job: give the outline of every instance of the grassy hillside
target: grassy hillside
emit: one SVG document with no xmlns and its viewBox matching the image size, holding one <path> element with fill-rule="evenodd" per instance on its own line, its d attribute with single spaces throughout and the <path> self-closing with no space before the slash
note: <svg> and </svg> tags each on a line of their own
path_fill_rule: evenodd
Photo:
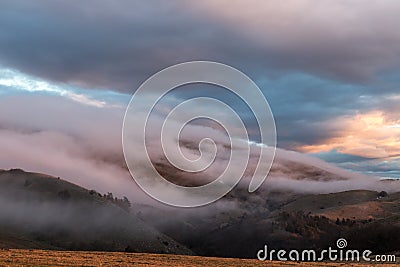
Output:
<svg viewBox="0 0 400 267">
<path fill-rule="evenodd" d="M 138 207 L 134 210 L 142 210 L 138 215 L 161 231 L 187 246 L 198 255 L 230 257 L 254 258 L 258 250 L 266 244 L 274 248 L 295 249 L 312 249 L 321 250 L 335 245 L 338 238 L 346 238 L 351 249 L 369 249 L 376 253 L 394 253 L 399 255 L 400 247 L 400 193 L 394 193 L 382 198 L 378 198 L 379 192 L 363 190 L 351 191 L 327 194 L 296 194 L 288 192 L 258 192 L 250 198 L 238 191 L 232 193 L 237 200 L 234 206 L 222 205 L 214 205 L 212 210 L 197 210 L 200 215 L 192 214 L 185 214 L 181 211 L 156 211 L 150 207 Z M 170 218 L 168 222 L 159 223 L 160 213 L 163 217 Z"/>
<path fill-rule="evenodd" d="M 310 249 L 321 250 L 334 245 L 338 238 L 346 238 L 351 249 L 370 249 L 374 253 L 399 255 L 400 247 L 400 194 L 395 192 L 381 198 L 375 191 L 359 190 L 327 194 L 302 194 L 289 191 L 260 190 L 250 195 L 243 189 L 237 188 L 220 201 L 198 209 L 159 209 L 134 203 L 131 209 L 127 209 L 121 202 L 59 179 L 41 174 L 29 173 L 20 170 L 0 171 L 0 248 L 50 249 L 61 250 L 119 251 L 180 254 L 195 254 L 205 256 L 244 258 L 255 258 L 257 251 L 266 244 L 275 249 Z"/>
<path fill-rule="evenodd" d="M 121 205 L 116 205 L 121 202 L 102 196 L 96 192 L 85 189 L 60 179 L 41 174 L 25 172 L 18 170 L 0 171 L 0 247 L 7 248 L 35 248 L 81 250 L 101 250 L 143 252 L 184 254 L 191 254 L 190 250 L 149 226 L 132 214 Z"/>
</svg>

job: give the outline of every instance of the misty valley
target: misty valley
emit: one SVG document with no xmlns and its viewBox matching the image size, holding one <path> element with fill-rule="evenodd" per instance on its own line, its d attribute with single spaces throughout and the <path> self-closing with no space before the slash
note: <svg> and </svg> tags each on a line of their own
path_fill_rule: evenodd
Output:
<svg viewBox="0 0 400 267">
<path fill-rule="evenodd" d="M 363 190 L 359 189 L 340 191 L 340 183 L 352 181 L 357 182 L 359 178 L 348 175 L 308 164 L 297 158 L 289 158 L 281 151 L 271 171 L 271 176 L 261 189 L 252 194 L 248 194 L 246 186 L 240 184 L 231 192 L 221 200 L 206 206 L 193 209 L 174 208 L 166 205 L 155 206 L 132 202 L 127 199 L 114 197 L 111 193 L 101 194 L 91 189 L 86 189 L 70 183 L 62 179 L 42 174 L 26 172 L 20 169 L 2 170 L 0 174 L 1 207 L 0 212 L 0 247 L 5 248 L 18 248 L 35 249 L 143 252 L 226 257 L 254 258 L 259 248 L 267 244 L 278 249 L 300 249 L 311 248 L 318 251 L 334 244 L 336 239 L 343 237 L 347 239 L 350 248 L 367 248 L 377 253 L 398 253 L 400 249 L 400 204 L 399 181 L 391 180 L 382 180 L 355 186 L 368 188 Z M 324 187 L 336 192 L 319 193 L 314 191 Z M 285 182 L 281 184 L 279 176 L 283 173 L 287 173 Z M 299 188 L 298 182 L 304 185 L 310 183 L 305 189 Z M 382 191 L 370 190 L 372 186 Z"/>
</svg>

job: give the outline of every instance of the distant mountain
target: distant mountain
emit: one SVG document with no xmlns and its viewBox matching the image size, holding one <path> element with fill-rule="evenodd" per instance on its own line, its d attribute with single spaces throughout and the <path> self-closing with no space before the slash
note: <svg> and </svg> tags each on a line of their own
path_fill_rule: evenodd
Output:
<svg viewBox="0 0 400 267">
<path fill-rule="evenodd" d="M 338 238 L 346 238 L 350 248 L 369 249 L 376 253 L 400 253 L 400 180 L 385 181 L 380 179 L 346 171 L 319 160 L 293 152 L 278 150 L 271 172 L 261 188 L 250 194 L 247 189 L 249 179 L 243 179 L 237 187 L 222 199 L 207 206 L 193 209 L 156 209 L 152 207 L 139 205 L 135 207 L 136 214 L 159 230 L 185 245 L 199 255 L 212 256 L 255 258 L 258 250 L 266 244 L 272 249 L 312 249 L 321 250 L 335 245 Z M 184 174 L 174 171 L 171 166 L 158 163 L 157 168 L 161 173 L 168 171 L 167 177 L 172 180 L 175 176 L 180 181 L 190 180 Z"/>
<path fill-rule="evenodd" d="M 385 197 L 379 198 L 379 192 L 360 190 L 336 193 L 324 194 L 308 194 L 300 195 L 284 192 L 266 192 L 262 198 L 252 196 L 245 200 L 221 203 L 209 209 L 202 208 L 195 211 L 169 210 L 157 210 L 153 207 L 145 206 L 136 206 L 138 216 L 169 236 L 182 243 L 199 255 L 210 256 L 250 258 L 254 258 L 258 250 L 266 244 L 272 249 L 312 249 L 321 250 L 335 245 L 338 238 L 346 238 L 351 249 L 368 249 L 376 253 L 394 253 L 400 256 L 400 193 L 390 194 Z M 160 217 L 169 219 L 161 221 Z"/>
<path fill-rule="evenodd" d="M 109 196 L 102 196 L 94 191 L 88 190 L 60 179 L 42 174 L 25 172 L 17 169 L 6 171 L 0 169 L 0 248 L 33 248 L 79 250 L 101 250 L 184 254 L 192 254 L 192 252 L 182 245 L 148 225 L 127 211 L 123 200 L 116 201 Z"/>
</svg>

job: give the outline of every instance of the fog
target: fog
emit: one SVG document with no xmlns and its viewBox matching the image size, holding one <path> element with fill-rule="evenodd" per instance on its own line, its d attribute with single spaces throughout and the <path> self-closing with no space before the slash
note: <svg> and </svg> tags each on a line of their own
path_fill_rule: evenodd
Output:
<svg viewBox="0 0 400 267">
<path fill-rule="evenodd" d="M 249 158 L 242 178 L 236 187 L 225 197 L 213 203 L 197 208 L 185 209 L 168 206 L 155 200 L 142 191 L 132 178 L 125 164 L 122 147 L 122 125 L 125 109 L 115 106 L 96 107 L 84 105 L 62 97 L 50 96 L 19 95 L 0 97 L 0 169 L 20 168 L 26 171 L 43 173 L 54 176 L 88 189 L 93 189 L 103 194 L 109 192 L 120 198 L 126 195 L 132 204 L 131 215 L 99 197 L 93 202 L 88 191 L 83 190 L 80 196 L 73 194 L 69 201 L 59 197 L 61 180 L 57 180 L 52 186 L 39 185 L 33 188 L 24 185 L 24 173 L 14 173 L 11 179 L 20 180 L 19 188 L 1 175 L 0 200 L 0 224 L 5 234 L 11 238 L 22 236 L 27 240 L 34 240 L 38 244 L 28 244 L 24 241 L 25 246 L 37 247 L 41 243 L 59 248 L 83 250 L 123 250 L 133 248 L 140 252 L 171 253 L 191 253 L 185 246 L 202 255 L 236 256 L 253 257 L 254 239 L 264 243 L 267 239 L 258 232 L 269 230 L 283 204 L 302 194 L 319 194 L 359 189 L 393 192 L 400 191 L 399 183 L 383 182 L 378 178 L 344 170 L 308 155 L 277 148 L 273 165 L 267 178 L 258 190 L 253 193 L 248 192 L 249 183 L 256 167 L 261 149 L 266 153 L 274 153 L 273 148 L 243 140 L 235 140 L 231 143 L 225 132 L 210 124 L 190 123 L 183 129 L 179 140 L 174 136 L 169 136 L 163 144 L 165 149 L 179 145 L 185 158 L 192 160 L 202 158 L 197 163 L 201 165 L 213 158 L 214 148 L 211 144 L 203 146 L 200 154 L 199 143 L 205 138 L 211 138 L 216 145 L 216 154 L 209 167 L 200 172 L 187 172 L 178 169 L 168 162 L 162 150 L 160 139 L 160 128 L 164 118 L 156 113 L 149 122 L 146 138 L 147 150 L 154 166 L 162 176 L 173 183 L 190 186 L 204 184 L 214 180 L 223 173 L 229 162 L 232 173 L 242 173 L 240 161 L 247 160 L 246 147 L 250 146 Z M 145 162 L 147 155 L 135 148 L 139 139 L 128 140 L 138 163 Z M 149 167 L 145 164 L 137 164 L 133 173 L 151 179 Z M 238 246 L 244 246 L 248 249 L 244 251 L 242 247 L 230 252 L 223 252 L 233 235 Z M 276 239 L 283 244 L 287 241 L 284 233 Z M 164 185 L 154 183 L 158 191 L 166 191 Z M 176 194 L 175 199 L 187 199 L 188 195 Z M 240 157 L 230 158 L 233 149 L 238 152 Z M 220 230 L 228 225 L 232 225 L 229 231 Z M 216 250 L 210 252 L 208 245 Z M 181 163 L 185 166 L 184 157 Z"/>
<path fill-rule="evenodd" d="M 45 248 L 76 250 L 111 250 L 124 251 L 133 248 L 143 252 L 164 253 L 188 253 L 185 248 L 177 248 L 174 241 L 148 226 L 139 219 L 127 213 L 127 206 L 117 206 L 110 200 L 76 186 L 60 180 L 56 181 L 44 175 L 26 173 L 20 170 L 0 171 L 0 233 L 2 237 L 2 243 L 0 247 Z M 163 242 L 173 245 L 173 247 L 166 246 Z"/>
<path fill-rule="evenodd" d="M 127 196 L 132 202 L 158 205 L 158 203 L 140 190 L 129 174 L 123 158 L 121 135 L 124 109 L 116 106 L 104 107 L 86 106 L 61 97 L 38 95 L 15 95 L 0 98 L 0 169 L 20 168 L 28 171 L 44 173 L 55 176 L 89 189 L 94 189 L 102 193 L 111 192 L 118 196 Z M 277 149 L 275 160 L 270 173 L 260 190 L 269 189 L 289 190 L 308 193 L 326 193 L 357 189 L 400 191 L 400 186 L 379 182 L 378 178 L 347 171 L 331 165 L 323 161 L 301 153 Z M 146 137 L 150 156 L 159 171 L 174 182 L 186 184 L 203 184 L 217 178 L 226 168 L 231 151 L 231 146 L 225 133 L 211 127 L 195 124 L 188 124 L 182 132 L 182 138 L 179 143 L 185 156 L 194 160 L 199 157 L 198 142 L 207 137 L 215 141 L 217 148 L 216 158 L 209 168 L 199 173 L 187 173 L 176 169 L 168 163 L 161 148 L 159 132 L 163 117 L 155 115 L 151 121 L 149 133 Z M 240 188 L 246 189 L 257 164 L 260 149 L 265 149 L 267 153 L 274 153 L 270 148 L 251 143 L 250 158 Z M 235 143 L 232 149 L 243 150 L 248 144 L 244 141 Z M 134 172 L 145 175 L 149 171 L 139 164 Z M 165 143 L 164 147 L 176 145 L 178 140 L 170 138 L 170 143 Z M 239 161 L 247 159 L 237 158 L 232 167 L 240 166 Z M 144 157 L 143 153 L 138 152 L 136 157 Z M 205 151 L 203 157 L 214 150 Z"/>
</svg>

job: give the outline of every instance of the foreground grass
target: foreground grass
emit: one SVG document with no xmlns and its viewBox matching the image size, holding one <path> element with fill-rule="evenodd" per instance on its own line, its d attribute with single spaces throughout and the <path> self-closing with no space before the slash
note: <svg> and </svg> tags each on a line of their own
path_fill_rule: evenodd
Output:
<svg viewBox="0 0 400 267">
<path fill-rule="evenodd" d="M 6 250 L 0 250 L 0 266 L 197 266 L 212 267 L 229 266 L 235 267 L 258 266 L 322 266 L 369 266 L 364 264 L 334 263 L 305 263 L 283 262 L 271 262 L 267 261 L 263 262 L 257 260 L 247 259 L 214 258 L 208 257 L 169 255 L 137 253 L 105 252 L 90 252 L 31 250 L 8 249 Z M 380 264 L 374 266 L 394 266 L 396 265 Z"/>
</svg>

